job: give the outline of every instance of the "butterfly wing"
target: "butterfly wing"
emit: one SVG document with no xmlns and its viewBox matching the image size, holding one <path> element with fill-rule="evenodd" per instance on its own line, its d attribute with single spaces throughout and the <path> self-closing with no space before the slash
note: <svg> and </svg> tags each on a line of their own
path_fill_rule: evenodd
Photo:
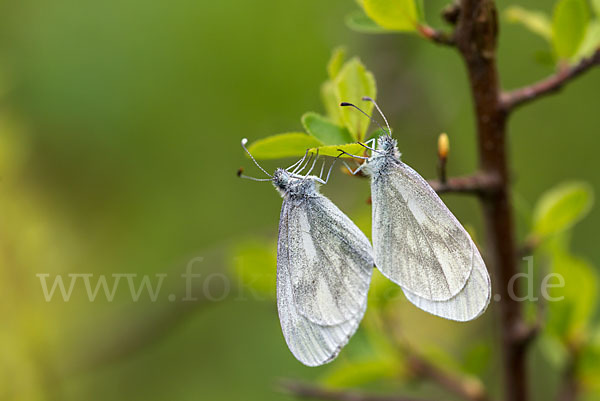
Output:
<svg viewBox="0 0 600 401">
<path fill-rule="evenodd" d="M 406 290 L 403 291 L 408 300 L 421 309 L 438 316 L 448 319 L 462 322 L 472 320 L 480 316 L 486 309 L 489 304 L 491 295 L 491 285 L 489 275 L 482 259 L 476 249 L 473 253 L 474 261 L 473 269 L 464 287 L 458 294 L 446 301 L 431 301 L 413 294 Z"/>
<path fill-rule="evenodd" d="M 374 176 L 371 182 L 373 213 L 373 238 L 375 262 L 380 271 L 388 278 L 416 296 L 431 301 L 444 301 L 454 297 L 463 289 L 472 271 L 477 258 L 473 258 L 473 252 L 479 254 L 471 238 L 459 222 L 425 180 L 411 168 L 397 159 L 393 159 Z"/>
<path fill-rule="evenodd" d="M 322 196 L 301 199 L 301 201 L 285 199 L 281 212 L 278 247 L 277 295 L 279 315 L 283 333 L 289 348 L 297 359 L 309 366 L 321 365 L 332 360 L 355 332 L 365 312 L 368 289 L 373 268 L 372 249 L 368 240 L 356 225 L 330 201 Z"/>
<path fill-rule="evenodd" d="M 366 300 L 359 314 L 338 325 L 326 326 L 313 323 L 299 312 L 293 299 L 293 286 L 290 279 L 290 275 L 287 271 L 287 267 L 280 267 L 278 273 L 277 292 L 279 317 L 284 337 L 291 352 L 299 361 L 308 366 L 318 366 L 332 361 L 347 343 L 358 327 L 366 308 Z"/>
</svg>

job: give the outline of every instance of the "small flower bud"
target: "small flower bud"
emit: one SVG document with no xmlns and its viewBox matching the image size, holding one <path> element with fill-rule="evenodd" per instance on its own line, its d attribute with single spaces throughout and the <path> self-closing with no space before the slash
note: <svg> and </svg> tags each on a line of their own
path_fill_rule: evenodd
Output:
<svg viewBox="0 0 600 401">
<path fill-rule="evenodd" d="M 438 155 L 441 160 L 446 160 L 448 156 L 449 150 L 449 139 L 447 134 L 445 133 L 441 133 L 438 139 Z"/>
</svg>

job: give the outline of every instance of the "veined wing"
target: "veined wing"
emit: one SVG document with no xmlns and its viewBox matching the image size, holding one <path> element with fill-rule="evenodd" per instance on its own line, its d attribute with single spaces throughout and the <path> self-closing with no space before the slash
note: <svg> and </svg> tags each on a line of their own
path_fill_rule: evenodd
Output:
<svg viewBox="0 0 600 401">
<path fill-rule="evenodd" d="M 312 322 L 321 325 L 335 325 L 340 324 L 361 313 L 362 308 L 368 292 L 373 266 L 372 248 L 370 242 L 358 227 L 328 199 L 323 196 L 294 200 L 286 200 L 283 205 L 282 219 L 286 219 L 288 225 L 287 236 L 280 233 L 279 242 L 287 241 L 287 269 L 292 284 L 294 301 L 298 312 Z M 278 264 L 283 263 L 283 258 Z"/>
<path fill-rule="evenodd" d="M 367 304 L 366 299 L 359 313 L 345 322 L 337 325 L 327 326 L 314 323 L 303 316 L 298 310 L 293 300 L 293 286 L 290 279 L 290 275 L 285 267 L 281 267 L 278 272 L 277 292 L 279 316 L 283 334 L 289 349 L 298 360 L 308 366 L 318 366 L 332 361 L 339 353 L 356 331 L 365 312 Z"/>
<path fill-rule="evenodd" d="M 444 301 L 453 297 L 463 289 L 471 273 L 474 264 L 473 251 L 478 252 L 470 237 L 459 222 L 425 180 L 411 168 L 397 159 L 372 180 L 373 228 L 374 258 L 377 266 L 384 275 L 414 295 L 432 301 Z"/>
<path fill-rule="evenodd" d="M 336 308 L 332 305 L 312 306 L 299 309 L 297 301 L 304 302 L 307 298 L 296 295 L 302 287 L 293 284 L 293 278 L 302 272 L 297 270 L 305 266 L 295 259 L 299 257 L 304 260 L 302 252 L 298 257 L 298 240 L 294 233 L 300 230 L 298 216 L 307 216 L 306 212 L 299 214 L 297 209 L 306 207 L 306 205 L 293 205 L 285 201 L 281 213 L 278 248 L 277 299 L 279 316 L 284 337 L 291 352 L 302 363 L 309 366 L 318 366 L 333 360 L 357 329 L 366 309 L 366 289 L 359 308 L 342 321 L 336 324 L 327 325 L 314 322 L 315 318 L 309 319 L 306 315 L 308 311 L 316 311 L 318 317 L 322 319 L 321 309 Z M 372 260 L 370 266 L 363 276 L 369 276 L 366 282 L 367 288 L 372 270 Z M 323 280 L 323 277 L 314 276 L 314 280 Z M 343 312 L 336 310 L 337 316 Z"/>
<path fill-rule="evenodd" d="M 473 270 L 464 287 L 458 294 L 446 301 L 431 301 L 416 295 L 406 290 L 403 291 L 408 300 L 418 307 L 432 314 L 448 319 L 462 322 L 472 320 L 480 316 L 486 309 L 489 304 L 491 295 L 491 285 L 489 275 L 480 254 L 474 248 L 473 255 L 474 259 Z"/>
</svg>

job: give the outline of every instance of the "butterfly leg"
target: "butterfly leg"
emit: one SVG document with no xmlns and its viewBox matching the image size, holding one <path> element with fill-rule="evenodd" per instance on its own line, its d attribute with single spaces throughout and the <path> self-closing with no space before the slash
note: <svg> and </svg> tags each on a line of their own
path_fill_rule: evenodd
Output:
<svg viewBox="0 0 600 401">
<path fill-rule="evenodd" d="M 326 161 L 324 160 L 319 174 L 319 178 L 322 179 L 323 174 L 325 165 L 326 163 Z"/>
<path fill-rule="evenodd" d="M 349 172 L 353 175 L 355 175 L 361 171 L 362 169 L 366 164 L 366 163 L 361 164 L 361 165 L 354 170 L 344 161 L 342 161 L 342 162 Z"/>
<path fill-rule="evenodd" d="M 315 166 L 318 159 L 318 155 L 319 153 L 318 149 L 317 149 L 315 157 L 313 162 L 311 166 L 306 175 L 307 176 L 311 174 L 314 169 Z"/>
<path fill-rule="evenodd" d="M 291 169 L 297 166 L 303 162 L 307 156 L 310 149 L 307 149 L 303 157 L 293 164 L 287 168 L 285 169 L 289 171 Z"/>
<path fill-rule="evenodd" d="M 372 152 L 377 152 L 377 151 L 374 147 L 374 142 L 376 139 L 377 138 L 372 138 L 364 143 L 358 142 L 357 143 L 362 146 L 366 149 L 371 151 Z M 368 144 L 371 143 L 371 145 Z"/>
<path fill-rule="evenodd" d="M 308 159 L 302 164 L 297 166 L 291 173 L 294 174 L 300 174 L 308 165 L 311 161 L 313 156 L 313 153 L 310 153 Z"/>
</svg>

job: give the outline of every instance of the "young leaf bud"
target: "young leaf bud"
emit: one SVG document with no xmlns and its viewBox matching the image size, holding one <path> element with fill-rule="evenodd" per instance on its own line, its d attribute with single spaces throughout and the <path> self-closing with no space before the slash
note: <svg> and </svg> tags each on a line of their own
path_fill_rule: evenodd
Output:
<svg viewBox="0 0 600 401">
<path fill-rule="evenodd" d="M 438 139 L 438 155 L 441 160 L 446 160 L 448 156 L 449 150 L 449 139 L 447 134 L 445 133 L 441 133 Z"/>
</svg>

